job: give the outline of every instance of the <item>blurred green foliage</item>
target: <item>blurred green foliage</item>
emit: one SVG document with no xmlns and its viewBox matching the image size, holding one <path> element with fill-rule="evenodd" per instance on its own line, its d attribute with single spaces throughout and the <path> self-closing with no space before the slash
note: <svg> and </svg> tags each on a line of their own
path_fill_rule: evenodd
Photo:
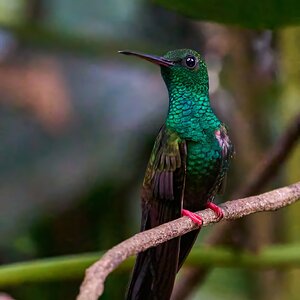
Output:
<svg viewBox="0 0 300 300">
<path fill-rule="evenodd" d="M 169 9 L 188 17 L 202 21 L 212 21 L 227 24 L 236 25 L 249 28 L 262 29 L 274 29 L 289 25 L 295 25 L 300 23 L 300 3 L 295 0 L 254 0 L 250 1 L 228 0 L 221 1 L 217 0 L 208 1 L 204 0 L 191 0 L 183 1 L 177 0 L 173 1 L 163 0 L 155 0 L 155 2 Z"/>
</svg>

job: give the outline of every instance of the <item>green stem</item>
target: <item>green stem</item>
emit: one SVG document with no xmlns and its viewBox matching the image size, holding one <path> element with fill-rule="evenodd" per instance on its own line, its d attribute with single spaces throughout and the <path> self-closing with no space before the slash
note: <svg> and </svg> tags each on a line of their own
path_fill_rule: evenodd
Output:
<svg viewBox="0 0 300 300">
<path fill-rule="evenodd" d="M 49 258 L 17 263 L 0 266 L 0 287 L 13 285 L 17 285 L 22 283 L 31 282 L 53 281 L 63 279 L 71 279 L 80 278 L 87 267 L 97 260 L 102 253 L 90 253 L 86 254 L 74 255 Z"/>
<path fill-rule="evenodd" d="M 187 260 L 187 265 L 194 266 L 221 267 L 258 268 L 256 269 L 271 268 L 293 268 L 300 267 L 300 244 L 293 244 L 289 245 L 283 245 L 271 246 L 262 250 L 258 254 L 226 248 L 197 248 L 192 251 Z M 24 283 L 35 282 L 48 282 L 53 281 L 83 278 L 84 270 L 98 259 L 100 258 L 103 253 L 87 253 L 84 254 L 56 257 L 6 265 L 0 266 L 0 288 L 8 286 L 17 285 Z M 133 266 L 133 258 L 123 263 L 117 271 L 128 270 Z"/>
<path fill-rule="evenodd" d="M 257 253 L 249 252 L 226 248 L 208 248 L 200 249 L 200 248 L 193 250 L 187 260 L 187 264 L 194 266 L 217 267 L 227 267 L 250 268 L 262 269 L 273 268 L 294 268 L 300 266 L 300 244 L 290 244 L 288 245 L 279 245 L 267 247 Z"/>
</svg>

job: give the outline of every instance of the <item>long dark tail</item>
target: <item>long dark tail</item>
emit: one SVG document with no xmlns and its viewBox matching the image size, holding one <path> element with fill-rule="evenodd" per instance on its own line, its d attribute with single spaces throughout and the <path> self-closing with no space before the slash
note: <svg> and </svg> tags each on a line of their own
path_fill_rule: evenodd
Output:
<svg viewBox="0 0 300 300">
<path fill-rule="evenodd" d="M 171 295 L 177 271 L 179 271 L 192 248 L 198 235 L 201 230 L 197 230 L 186 234 L 182 237 L 176 238 L 154 248 L 151 248 L 139 254 L 137 258 L 127 296 L 127 300 L 170 300 Z"/>
<path fill-rule="evenodd" d="M 127 296 L 127 300 L 169 300 L 171 296 L 176 275 L 191 250 L 200 230 L 195 230 L 177 238 L 173 239 L 158 246 L 147 250 L 138 254 L 133 273 Z M 159 202 L 151 205 L 150 210 L 144 209 L 143 213 L 142 231 L 155 227 L 154 225 L 163 223 L 167 221 L 179 217 L 181 213 L 178 216 L 179 209 L 172 202 L 164 203 Z"/>
<path fill-rule="evenodd" d="M 151 248 L 138 255 L 128 292 L 127 299 L 133 300 L 169 300 L 171 295 L 177 271 L 179 251 L 180 238 L 175 238 L 154 248 Z"/>
<path fill-rule="evenodd" d="M 178 267 L 180 244 L 180 237 L 178 237 L 162 244 L 156 247 L 151 248 L 139 254 L 138 254 L 132 277 L 127 296 L 127 300 L 169 300 L 171 295 Z M 179 204 L 174 201 L 155 201 L 148 207 L 144 207 L 142 221 L 142 231 L 152 228 L 158 225 L 177 218 L 181 215 L 181 211 L 180 202 Z"/>
</svg>

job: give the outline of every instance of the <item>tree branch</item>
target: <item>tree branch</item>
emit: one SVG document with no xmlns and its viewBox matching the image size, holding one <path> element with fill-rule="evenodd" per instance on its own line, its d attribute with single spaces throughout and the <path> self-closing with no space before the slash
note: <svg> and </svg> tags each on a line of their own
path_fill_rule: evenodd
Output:
<svg viewBox="0 0 300 300">
<path fill-rule="evenodd" d="M 197 228 L 197 226 L 188 217 L 183 217 L 164 224 L 150 230 L 139 233 L 117 245 L 111 249 L 98 261 L 86 270 L 85 278 L 81 286 L 77 300 L 96 300 L 103 293 L 104 287 L 104 282 L 107 276 L 125 260 L 130 256 L 134 255 L 147 249 L 158 245 L 166 241 L 184 234 Z M 300 182 L 295 184 L 256 196 L 226 202 L 221 205 L 224 215 L 224 220 L 233 220 L 257 212 L 275 210 L 293 203 L 300 198 Z M 197 213 L 203 218 L 203 226 L 207 226 L 208 224 L 218 222 L 215 214 L 210 210 L 205 210 Z"/>
<path fill-rule="evenodd" d="M 298 113 L 291 121 L 288 126 L 279 138 L 271 149 L 265 153 L 263 157 L 254 169 L 250 174 L 247 180 L 243 186 L 235 192 L 233 197 L 244 197 L 255 194 L 255 193 L 259 193 L 263 186 L 267 184 L 273 176 L 275 176 L 279 168 L 282 164 L 287 158 L 295 147 L 299 141 L 300 137 L 300 113 Z"/>
</svg>

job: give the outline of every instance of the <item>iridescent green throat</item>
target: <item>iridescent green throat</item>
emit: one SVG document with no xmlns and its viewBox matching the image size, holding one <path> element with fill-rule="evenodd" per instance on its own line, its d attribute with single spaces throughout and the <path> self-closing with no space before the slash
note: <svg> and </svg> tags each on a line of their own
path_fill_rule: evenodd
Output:
<svg viewBox="0 0 300 300">
<path fill-rule="evenodd" d="M 198 141 L 204 138 L 204 135 L 211 133 L 218 129 L 221 123 L 211 109 L 208 91 L 208 77 L 207 72 L 204 72 L 199 76 L 198 72 L 192 79 L 190 73 L 187 79 L 184 73 L 184 70 L 178 68 L 178 70 L 175 69 L 169 70 L 162 68 L 162 74 L 169 92 L 169 109 L 166 123 L 167 127 L 177 132 L 181 138 Z"/>
</svg>

